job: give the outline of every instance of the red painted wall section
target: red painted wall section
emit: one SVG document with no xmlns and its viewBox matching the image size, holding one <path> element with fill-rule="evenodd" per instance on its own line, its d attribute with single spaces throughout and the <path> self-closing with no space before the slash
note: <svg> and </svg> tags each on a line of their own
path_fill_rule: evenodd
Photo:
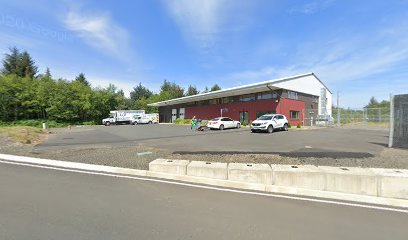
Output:
<svg viewBox="0 0 408 240">
<path fill-rule="evenodd" d="M 221 116 L 221 109 L 228 109 L 223 111 L 223 117 L 229 117 L 235 120 L 239 120 L 239 116 L 240 112 L 248 112 L 249 121 L 252 121 L 256 119 L 256 112 L 276 111 L 276 113 L 282 113 L 287 117 L 290 123 L 294 126 L 301 122 L 302 125 L 303 113 L 303 109 L 305 109 L 305 103 L 302 101 L 284 98 L 280 101 L 276 102 L 276 99 L 266 100 L 261 100 L 245 102 L 226 104 L 210 105 L 202 106 L 186 107 L 185 118 L 190 119 L 194 116 L 200 119 L 212 119 Z M 299 111 L 299 119 L 295 120 L 289 119 L 289 111 Z"/>
<path fill-rule="evenodd" d="M 239 120 L 239 113 L 247 111 L 248 113 L 249 120 L 252 121 L 256 119 L 256 112 L 267 111 L 277 111 L 276 108 L 277 105 L 276 100 L 259 100 L 257 101 L 241 102 L 237 103 L 225 104 L 211 105 L 201 106 L 187 107 L 186 109 L 185 118 L 190 119 L 194 116 L 201 119 L 212 119 L 221 116 L 221 109 L 228 109 L 222 112 L 224 117 L 229 117 L 235 120 Z"/>
<path fill-rule="evenodd" d="M 281 106 L 279 105 L 276 113 L 280 113 L 286 116 L 288 120 L 292 126 L 296 126 L 299 122 L 302 126 L 303 125 L 303 121 L 304 115 L 303 117 L 303 112 L 305 108 L 305 102 L 298 100 L 283 98 L 281 103 L 280 101 Z M 290 111 L 298 111 L 299 113 L 299 118 L 297 119 L 290 119 Z"/>
</svg>

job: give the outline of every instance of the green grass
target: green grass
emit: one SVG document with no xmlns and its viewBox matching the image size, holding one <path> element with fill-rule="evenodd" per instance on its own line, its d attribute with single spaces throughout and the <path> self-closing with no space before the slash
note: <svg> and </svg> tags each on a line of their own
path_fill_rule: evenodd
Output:
<svg viewBox="0 0 408 240">
<path fill-rule="evenodd" d="M 45 139 L 47 134 L 41 129 L 35 127 L 19 126 L 8 126 L 4 127 L 0 127 L 0 137 L 6 137 L 10 139 L 14 142 L 17 142 L 25 144 L 32 144 L 41 142 Z"/>
<path fill-rule="evenodd" d="M 18 120 L 16 121 L 10 121 L 8 122 L 0 121 L 0 127 L 20 126 L 25 126 L 38 128 L 42 128 L 43 121 L 41 120 Z M 57 128 L 66 127 L 70 125 L 93 125 L 97 124 L 93 121 L 81 122 L 70 123 L 64 122 L 58 122 L 53 120 L 51 121 L 46 121 L 48 128 Z"/>
</svg>

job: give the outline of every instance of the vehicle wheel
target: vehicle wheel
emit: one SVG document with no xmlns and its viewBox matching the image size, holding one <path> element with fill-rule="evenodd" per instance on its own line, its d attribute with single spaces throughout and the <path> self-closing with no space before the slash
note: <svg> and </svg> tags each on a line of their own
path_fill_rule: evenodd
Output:
<svg viewBox="0 0 408 240">
<path fill-rule="evenodd" d="M 220 125 L 219 130 L 224 130 L 224 125 Z"/>
<path fill-rule="evenodd" d="M 238 123 L 236 127 L 238 130 L 241 126 L 240 123 Z"/>
<path fill-rule="evenodd" d="M 253 129 L 252 130 L 251 128 L 251 132 L 254 133 L 257 131 Z"/>
<path fill-rule="evenodd" d="M 286 131 L 288 131 L 288 124 L 284 124 L 283 130 Z"/>
<path fill-rule="evenodd" d="M 269 125 L 267 129 L 268 134 L 269 133 L 271 133 L 275 130 L 274 129 L 272 125 Z"/>
<path fill-rule="evenodd" d="M 106 122 L 105 125 L 106 126 L 110 126 L 110 122 Z"/>
<path fill-rule="evenodd" d="M 152 121 L 149 121 L 148 124 L 152 124 Z"/>
</svg>

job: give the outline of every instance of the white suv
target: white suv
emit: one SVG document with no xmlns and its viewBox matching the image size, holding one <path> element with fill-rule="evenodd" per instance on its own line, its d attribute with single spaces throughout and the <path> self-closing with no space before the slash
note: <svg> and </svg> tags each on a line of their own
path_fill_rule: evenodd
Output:
<svg viewBox="0 0 408 240">
<path fill-rule="evenodd" d="M 250 127 L 252 132 L 256 132 L 265 131 L 269 133 L 271 133 L 275 130 L 277 129 L 281 129 L 285 131 L 288 131 L 288 121 L 284 115 L 278 114 L 268 114 L 260 117 L 254 121 L 252 123 Z"/>
</svg>

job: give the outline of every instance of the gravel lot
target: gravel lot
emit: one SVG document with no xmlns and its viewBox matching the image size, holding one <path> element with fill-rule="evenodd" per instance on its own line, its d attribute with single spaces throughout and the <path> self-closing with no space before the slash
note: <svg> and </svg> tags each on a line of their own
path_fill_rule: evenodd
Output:
<svg viewBox="0 0 408 240">
<path fill-rule="evenodd" d="M 386 131 L 380 130 L 333 128 L 301 130 L 292 129 L 288 132 L 276 132 L 272 134 L 253 134 L 246 128 L 234 130 L 199 132 L 192 132 L 188 126 L 160 125 L 130 126 L 123 125 L 110 127 L 98 126 L 52 129 L 48 139 L 44 143 L 36 145 L 13 143 L 6 139 L 0 139 L 0 152 L 3 153 L 79 162 L 142 169 L 148 169 L 148 163 L 157 158 L 185 159 L 190 160 L 279 164 L 306 164 L 332 166 L 396 168 L 408 169 L 408 150 L 402 149 L 390 149 L 386 148 L 388 136 Z"/>
</svg>

